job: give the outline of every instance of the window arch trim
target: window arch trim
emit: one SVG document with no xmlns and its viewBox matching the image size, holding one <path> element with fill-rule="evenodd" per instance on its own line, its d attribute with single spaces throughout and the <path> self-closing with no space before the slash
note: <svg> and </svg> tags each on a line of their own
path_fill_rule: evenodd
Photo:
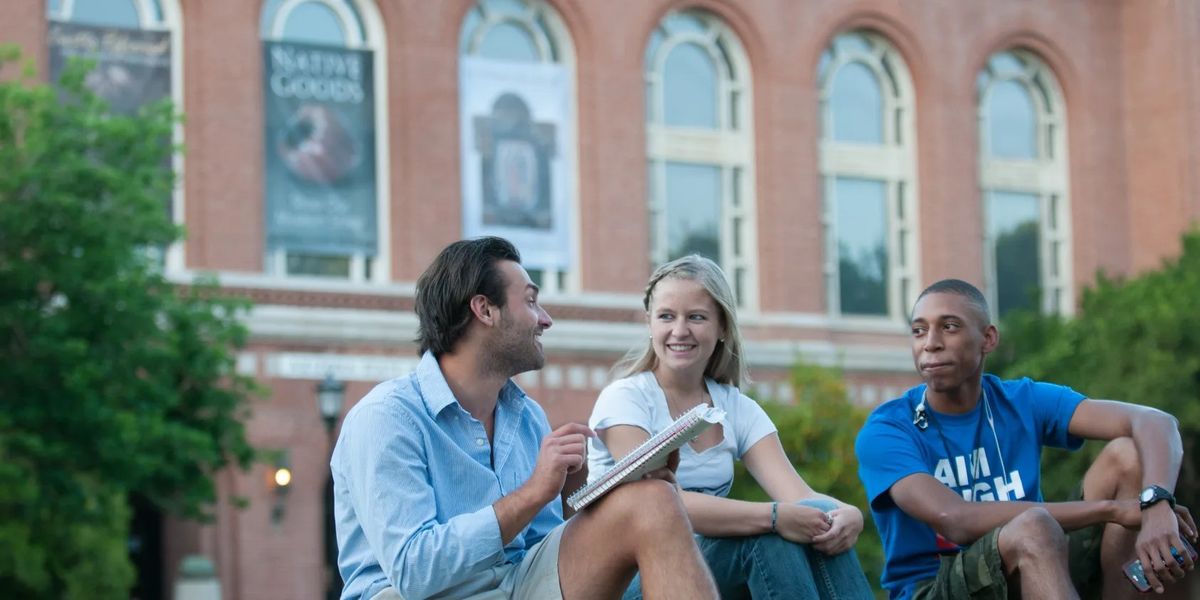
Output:
<svg viewBox="0 0 1200 600">
<path fill-rule="evenodd" d="M 482 42 L 494 27 L 504 24 L 516 26 L 530 36 L 538 53 L 540 62 L 563 63 L 563 58 L 557 50 L 560 46 L 553 43 L 550 38 L 553 31 L 549 32 L 545 30 L 552 27 L 548 22 L 543 26 L 538 19 L 544 8 L 540 6 L 531 6 L 521 14 L 506 13 L 487 9 L 482 2 L 476 2 L 470 10 L 478 9 L 483 18 L 468 35 L 465 53 L 472 56 L 478 53 Z"/>
<path fill-rule="evenodd" d="M 378 48 L 384 35 L 373 36 L 369 34 L 365 21 L 370 21 L 360 17 L 366 3 L 356 0 L 335 1 L 327 0 L 284 0 L 271 16 L 269 41 L 285 41 L 284 32 L 288 21 L 292 14 L 300 5 L 310 3 L 319 4 L 329 9 L 337 18 L 343 32 L 346 36 L 345 47 L 353 49 Z M 351 4 L 360 11 L 357 15 L 351 8 Z"/>
<path fill-rule="evenodd" d="M 834 85 L 842 67 L 855 63 L 863 65 L 875 76 L 881 92 L 882 108 L 883 146 L 897 146 L 905 144 L 905 128 L 896 116 L 896 111 L 901 111 L 906 115 L 911 116 L 915 102 L 915 95 L 910 71 L 903 57 L 890 39 L 873 31 L 860 29 L 840 32 L 828 41 L 826 53 L 836 37 L 849 33 L 857 33 L 873 39 L 875 47 L 869 53 L 858 50 L 837 53 L 818 68 L 818 85 L 822 130 L 821 139 L 823 143 L 840 144 L 873 145 L 831 140 L 827 133 L 832 131 L 833 112 L 830 102 Z M 892 70 L 887 69 L 885 65 L 892 65 Z"/>
<path fill-rule="evenodd" d="M 1058 164 L 1066 151 L 1065 138 L 1060 140 L 1056 134 L 1065 129 L 1065 97 L 1054 73 L 1038 54 L 1028 50 L 1018 49 L 1000 50 L 995 54 L 1012 53 L 1024 61 L 1024 69 L 1018 73 L 990 73 L 986 62 L 980 73 L 977 89 L 977 117 L 980 123 L 979 132 L 980 137 L 979 150 L 981 160 L 999 163 L 1022 163 L 1047 161 Z M 1013 82 L 1019 84 L 1028 95 L 1034 108 L 1035 144 L 1035 158 L 1031 160 L 989 156 L 991 141 L 988 135 L 988 102 L 995 85 L 1002 82 Z M 1058 104 L 1059 108 L 1055 110 L 1054 104 Z"/>
<path fill-rule="evenodd" d="M 177 0 L 126 0 L 133 5 L 138 15 L 140 29 L 153 30 L 165 30 L 177 28 L 179 24 L 179 12 L 176 4 Z M 52 19 L 60 21 L 70 21 L 74 11 L 75 4 L 79 1 L 90 1 L 88 0 L 62 0 L 58 11 L 49 15 Z M 155 10 L 156 3 L 159 10 Z"/>
<path fill-rule="evenodd" d="M 671 34 L 663 30 L 661 21 L 667 19 L 672 13 L 665 14 L 649 35 L 659 34 L 662 38 L 657 44 L 648 64 L 643 64 L 643 76 L 653 95 L 648 105 L 647 126 L 667 130 L 701 129 L 705 131 L 714 131 L 710 129 L 666 125 L 663 116 L 665 101 L 663 81 L 667 59 L 677 47 L 690 43 L 700 48 L 713 63 L 716 71 L 717 126 L 715 131 L 740 135 L 748 134 L 750 107 L 749 82 L 752 78 L 749 62 L 745 49 L 735 31 L 716 13 L 688 9 L 702 16 L 708 28 L 702 33 L 688 31 Z M 738 94 L 739 102 L 736 112 L 729 105 L 734 93 Z M 652 40 L 648 37 L 646 43 L 648 47 Z"/>
</svg>

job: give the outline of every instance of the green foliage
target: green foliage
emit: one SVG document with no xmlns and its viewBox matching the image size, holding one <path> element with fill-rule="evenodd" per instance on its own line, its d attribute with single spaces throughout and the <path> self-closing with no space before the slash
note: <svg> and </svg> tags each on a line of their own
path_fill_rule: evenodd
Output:
<svg viewBox="0 0 1200 600">
<path fill-rule="evenodd" d="M 988 369 L 1008 377 L 1029 377 L 1068 385 L 1090 397 L 1122 400 L 1158 407 L 1179 419 L 1185 454 L 1178 495 L 1190 505 L 1197 497 L 1197 440 L 1200 433 L 1200 328 L 1200 311 L 1195 307 L 1200 299 L 1200 233 L 1192 232 L 1183 236 L 1183 254 L 1162 264 L 1159 269 L 1126 279 L 1116 279 L 1100 274 L 1092 288 L 1085 290 L 1078 315 L 1071 320 L 1026 313 L 1013 313 L 1002 322 L 1000 353 L 989 358 Z M 1079 454 L 1049 449 L 1043 456 L 1044 490 L 1049 499 L 1065 498 L 1076 486 L 1101 445 L 1093 442 Z"/>
<path fill-rule="evenodd" d="M 116 116 L 82 85 L 88 65 L 72 64 L 56 88 L 36 82 L 31 68 L 14 69 L 15 50 L 0 48 L 0 76 L 0 96 L 0 334 L 0 587 L 7 597 L 126 597 L 134 575 L 126 553 L 131 494 L 138 494 L 179 515 L 201 518 L 216 497 L 212 474 L 232 462 L 245 468 L 255 456 L 242 429 L 254 383 L 234 372 L 235 350 L 246 342 L 246 331 L 237 319 L 245 304 L 217 297 L 212 281 L 181 288 L 164 279 L 154 253 L 177 239 L 181 232 L 171 223 L 166 208 L 174 183 L 167 165 L 175 116 L 169 104 L 152 105 L 133 117 Z"/>
<path fill-rule="evenodd" d="M 793 367 L 791 378 L 796 399 L 794 404 L 763 401 L 762 406 L 777 427 L 784 450 L 792 464 L 814 490 L 858 507 L 863 512 L 864 528 L 855 549 L 872 586 L 878 586 L 883 564 L 883 553 L 880 539 L 868 509 L 864 490 L 857 476 L 857 462 L 854 450 L 855 439 L 869 412 L 850 403 L 842 375 L 839 370 L 801 363 Z M 736 464 L 734 484 L 729 497 L 762 502 L 769 499 L 740 462 Z"/>
</svg>

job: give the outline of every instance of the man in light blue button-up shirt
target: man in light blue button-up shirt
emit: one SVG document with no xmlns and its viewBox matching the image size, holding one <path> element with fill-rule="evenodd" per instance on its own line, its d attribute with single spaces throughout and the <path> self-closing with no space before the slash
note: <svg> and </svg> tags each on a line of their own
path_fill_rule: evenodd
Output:
<svg viewBox="0 0 1200 600">
<path fill-rule="evenodd" d="M 414 373 L 378 385 L 348 413 L 332 458 L 340 573 L 345 583 L 342 599 L 501 598 L 618 598 L 639 568 L 647 597 L 716 598 L 711 578 L 694 543 L 689 524 L 668 470 L 648 480 L 623 485 L 564 524 L 559 498 L 567 474 L 583 467 L 585 440 L 593 434 L 583 425 L 571 423 L 551 432 L 544 411 L 509 378 L 545 364 L 540 335 L 551 323 L 513 245 L 497 237 L 456 242 L 444 250 L 418 281 L 416 301 L 422 357 Z"/>
</svg>

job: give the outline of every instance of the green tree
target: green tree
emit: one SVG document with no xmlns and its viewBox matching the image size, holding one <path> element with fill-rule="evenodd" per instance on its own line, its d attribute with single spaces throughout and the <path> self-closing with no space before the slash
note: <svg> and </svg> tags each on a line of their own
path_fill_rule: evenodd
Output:
<svg viewBox="0 0 1200 600">
<path fill-rule="evenodd" d="M 1078 314 L 1072 320 L 1020 311 L 1006 317 L 1002 323 L 1000 352 L 989 360 L 988 370 L 1010 377 L 1026 376 L 1068 385 L 1090 397 L 1123 400 L 1161 408 L 1179 419 L 1185 454 L 1178 494 L 1185 503 L 1193 504 L 1197 497 L 1197 442 L 1200 431 L 1200 312 L 1195 308 L 1200 299 L 1200 233 L 1193 231 L 1183 236 L 1182 253 L 1154 270 L 1125 280 L 1099 274 L 1093 286 L 1084 291 Z M 1050 449 L 1043 455 L 1044 491 L 1049 499 L 1065 498 L 1076 486 L 1102 444 L 1092 442 L 1079 454 Z"/>
<path fill-rule="evenodd" d="M 760 403 L 776 426 L 785 452 L 796 469 L 813 489 L 858 507 L 863 512 L 864 528 L 855 548 L 870 583 L 878 589 L 883 563 L 882 545 L 868 508 L 864 490 L 857 476 L 857 461 L 854 450 L 855 439 L 869 412 L 850 403 L 842 374 L 839 370 L 799 362 L 792 370 L 791 381 L 795 396 L 794 404 L 765 401 Z M 749 474 L 742 463 L 737 462 L 731 497 L 763 502 L 769 498 Z"/>
<path fill-rule="evenodd" d="M 152 105 L 133 118 L 115 115 L 82 85 L 87 65 L 70 65 L 57 87 L 38 83 L 30 66 L 19 67 L 16 49 L 0 48 L 0 296 L 0 586 L 6 597 L 126 597 L 134 575 L 126 550 L 131 495 L 140 495 L 173 514 L 201 518 L 217 498 L 212 473 L 232 463 L 247 468 L 254 455 L 242 429 L 254 383 L 234 371 L 236 349 L 245 343 L 246 331 L 237 319 L 245 304 L 217 297 L 213 282 L 180 287 L 163 277 L 154 249 L 164 248 L 180 236 L 164 208 L 174 185 L 171 171 L 163 168 L 172 151 L 169 141 L 176 118 L 169 104 Z"/>
</svg>

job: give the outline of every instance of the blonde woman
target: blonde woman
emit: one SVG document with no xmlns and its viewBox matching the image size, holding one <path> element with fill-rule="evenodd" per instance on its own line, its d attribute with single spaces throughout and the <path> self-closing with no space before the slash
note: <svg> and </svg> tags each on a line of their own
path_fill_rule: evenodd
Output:
<svg viewBox="0 0 1200 600">
<path fill-rule="evenodd" d="M 662 265 L 653 274 L 643 295 L 650 329 L 645 349 L 633 352 L 615 367 L 620 378 L 602 390 L 588 424 L 598 435 L 589 444 L 589 471 L 594 477 L 689 409 L 702 403 L 724 409 L 727 418 L 681 449 L 676 477 L 699 545 L 716 579 L 722 598 L 872 598 L 872 593 L 852 548 L 864 526 L 860 510 L 814 491 L 793 468 L 783 451 L 776 429 L 761 407 L 737 389 L 747 376 L 731 290 L 721 269 L 710 260 L 693 254 Z M 734 460 L 742 460 L 753 477 L 772 498 L 772 502 L 748 502 L 726 498 L 732 484 Z M 640 579 L 635 579 L 624 598 L 641 598 Z"/>
</svg>

